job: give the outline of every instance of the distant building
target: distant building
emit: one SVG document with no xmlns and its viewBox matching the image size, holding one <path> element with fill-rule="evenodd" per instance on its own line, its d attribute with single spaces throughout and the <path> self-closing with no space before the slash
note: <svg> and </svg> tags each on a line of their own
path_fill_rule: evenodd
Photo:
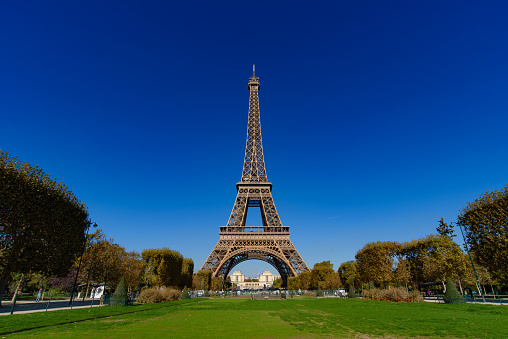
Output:
<svg viewBox="0 0 508 339">
<path fill-rule="evenodd" d="M 243 283 L 245 280 L 245 276 L 239 271 L 235 271 L 233 274 L 228 276 L 228 277 L 232 283 L 234 283 L 238 285 L 238 283 Z"/>
<path fill-rule="evenodd" d="M 247 289 L 257 290 L 266 289 L 273 287 L 273 283 L 276 279 L 280 279 L 282 277 L 279 275 L 275 275 L 268 271 L 264 271 L 259 277 L 259 282 L 254 282 L 250 281 L 250 282 L 245 281 L 245 276 L 239 271 L 235 271 L 234 273 L 228 276 L 228 277 L 232 283 L 237 285 L 238 289 L 242 290 Z"/>
</svg>

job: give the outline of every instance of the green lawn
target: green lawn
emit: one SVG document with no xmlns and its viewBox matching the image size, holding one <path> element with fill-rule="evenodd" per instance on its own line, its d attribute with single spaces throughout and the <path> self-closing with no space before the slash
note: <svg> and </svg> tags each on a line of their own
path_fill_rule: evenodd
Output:
<svg viewBox="0 0 508 339">
<path fill-rule="evenodd" d="M 459 304 L 400 303 L 369 301 L 357 299 L 295 299 L 282 300 L 213 299 L 197 299 L 151 305 L 142 305 L 126 307 L 109 307 L 7 316 L 0 317 L 0 333 L 38 326 L 46 326 L 38 329 L 13 334 L 9 336 L 65 337 L 122 338 L 178 337 L 183 338 L 262 337 L 305 338 L 328 337 L 344 338 L 351 337 L 384 337 L 508 338 L 508 308 L 503 306 Z M 61 324 L 70 321 L 85 320 L 73 323 Z"/>
</svg>

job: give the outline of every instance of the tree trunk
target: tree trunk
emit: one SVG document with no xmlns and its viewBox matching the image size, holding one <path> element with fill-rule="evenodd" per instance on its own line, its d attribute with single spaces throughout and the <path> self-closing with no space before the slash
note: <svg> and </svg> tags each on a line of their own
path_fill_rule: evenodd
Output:
<svg viewBox="0 0 508 339">
<path fill-rule="evenodd" d="M 24 273 L 23 273 L 18 283 L 18 285 L 13 296 L 12 301 L 13 303 L 19 291 L 22 286 L 23 281 L 24 277 Z"/>
<path fill-rule="evenodd" d="M 442 281 L 443 289 L 444 293 L 446 293 L 446 286 L 444 281 Z"/>
<path fill-rule="evenodd" d="M 1 301 L 10 278 L 10 270 L 4 268 L 4 271 L 0 277 L 0 307 L 2 307 Z"/>
<path fill-rule="evenodd" d="M 461 294 L 464 295 L 463 290 L 461 283 L 460 275 L 459 277 L 458 275 L 458 279 L 460 291 Z"/>
</svg>

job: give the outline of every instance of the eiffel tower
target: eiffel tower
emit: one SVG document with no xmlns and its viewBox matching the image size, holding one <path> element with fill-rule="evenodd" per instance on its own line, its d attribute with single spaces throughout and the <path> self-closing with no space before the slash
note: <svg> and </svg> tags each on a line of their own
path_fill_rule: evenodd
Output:
<svg viewBox="0 0 508 339">
<path fill-rule="evenodd" d="M 244 164 L 241 181 L 236 184 L 237 192 L 236 200 L 226 226 L 220 226 L 219 240 L 200 270 L 210 270 L 213 277 L 219 277 L 226 278 L 229 273 L 235 266 L 244 261 L 253 259 L 265 261 L 274 267 L 279 273 L 285 285 L 289 276 L 297 276 L 302 272 L 310 270 L 290 240 L 289 227 L 282 225 L 271 194 L 272 183 L 267 180 L 262 145 L 258 94 L 260 87 L 259 78 L 255 76 L 255 64 L 253 70 L 253 76 L 249 78 L 248 87 L 250 93 L 247 138 Z M 245 226 L 246 218 L 249 207 L 258 207 L 261 213 L 262 226 Z"/>
</svg>

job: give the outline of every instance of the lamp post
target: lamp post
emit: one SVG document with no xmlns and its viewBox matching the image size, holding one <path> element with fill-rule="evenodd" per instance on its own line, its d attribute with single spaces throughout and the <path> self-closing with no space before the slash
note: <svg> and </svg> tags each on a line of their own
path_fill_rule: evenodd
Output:
<svg viewBox="0 0 508 339">
<path fill-rule="evenodd" d="M 464 232 L 462 226 L 460 222 L 455 223 L 458 224 L 461 231 L 462 237 L 463 235 L 464 245 L 465 247 L 470 259 L 474 273 L 477 283 L 478 288 L 480 293 L 482 297 L 483 302 L 485 303 L 485 298 L 481 288 L 477 274 L 472 259 L 465 237 Z"/>
</svg>

